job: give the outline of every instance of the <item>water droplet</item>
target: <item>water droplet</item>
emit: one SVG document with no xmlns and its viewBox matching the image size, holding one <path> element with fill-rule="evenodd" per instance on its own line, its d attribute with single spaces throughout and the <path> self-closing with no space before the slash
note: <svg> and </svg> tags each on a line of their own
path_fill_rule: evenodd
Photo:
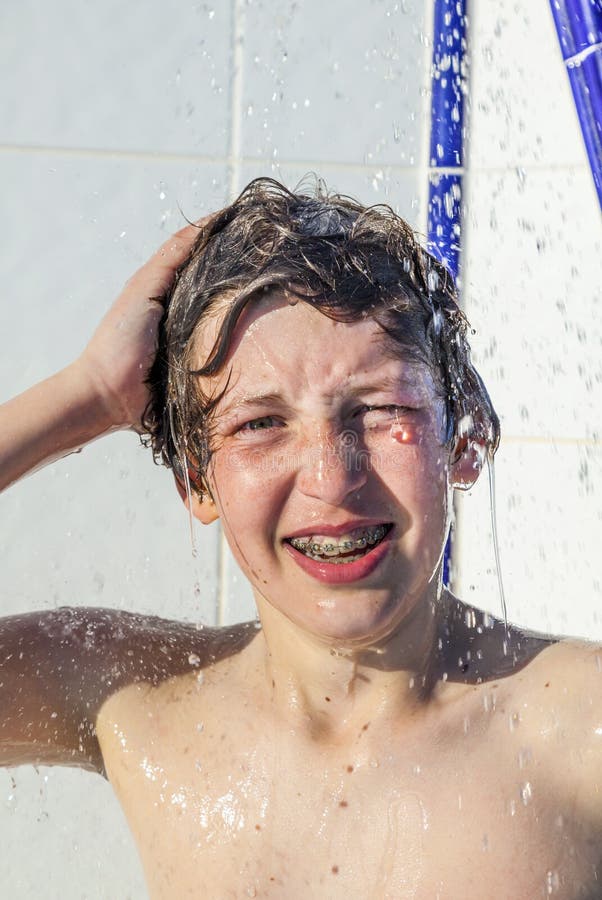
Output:
<svg viewBox="0 0 602 900">
<path fill-rule="evenodd" d="M 485 693 L 483 697 L 483 708 L 485 712 L 494 712 L 496 705 L 495 695 L 490 693 Z"/>
<path fill-rule="evenodd" d="M 509 725 L 509 730 L 512 732 L 517 728 L 520 722 L 520 714 L 517 712 L 513 712 L 509 717 L 508 723 Z"/>
<path fill-rule="evenodd" d="M 522 785 L 520 793 L 522 801 L 524 806 L 527 806 L 532 798 L 533 793 L 532 786 L 530 782 L 526 782 Z"/>
<path fill-rule="evenodd" d="M 195 653 L 190 653 L 188 657 L 188 661 L 191 666 L 196 666 L 194 667 L 199 666 L 201 661 L 199 656 Z"/>
<path fill-rule="evenodd" d="M 560 885 L 560 880 L 558 872 L 554 870 L 547 871 L 546 880 L 546 884 L 547 894 L 550 895 L 559 889 Z"/>
</svg>

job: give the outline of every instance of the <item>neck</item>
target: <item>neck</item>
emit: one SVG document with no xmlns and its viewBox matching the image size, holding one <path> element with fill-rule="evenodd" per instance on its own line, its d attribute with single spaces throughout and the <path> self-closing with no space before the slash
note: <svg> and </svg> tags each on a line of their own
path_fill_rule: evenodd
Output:
<svg viewBox="0 0 602 900">
<path fill-rule="evenodd" d="M 416 603 L 407 619 L 388 635 L 371 642 L 356 642 L 337 640 L 309 633 L 285 617 L 262 597 L 258 599 L 262 630 L 258 646 L 267 683 L 277 712 L 285 717 L 295 729 L 306 730 L 313 739 L 344 739 L 347 733 L 356 733 L 367 725 L 400 723 L 414 716 L 431 701 L 440 674 L 439 633 L 437 590 L 433 589 Z"/>
</svg>

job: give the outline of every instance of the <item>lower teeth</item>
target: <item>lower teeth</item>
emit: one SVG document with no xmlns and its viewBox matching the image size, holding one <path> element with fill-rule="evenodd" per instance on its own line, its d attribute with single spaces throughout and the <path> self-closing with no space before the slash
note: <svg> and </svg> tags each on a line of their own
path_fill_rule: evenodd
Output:
<svg viewBox="0 0 602 900">
<path fill-rule="evenodd" d="M 325 557 L 306 552 L 304 555 L 316 561 L 325 562 L 337 565 L 351 563 L 356 561 L 367 554 L 363 553 L 350 556 L 340 557 Z"/>
</svg>

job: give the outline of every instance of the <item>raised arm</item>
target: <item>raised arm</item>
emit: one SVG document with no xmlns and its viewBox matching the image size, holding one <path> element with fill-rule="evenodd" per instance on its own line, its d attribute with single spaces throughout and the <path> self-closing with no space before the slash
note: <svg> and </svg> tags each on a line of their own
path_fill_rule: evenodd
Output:
<svg viewBox="0 0 602 900">
<path fill-rule="evenodd" d="M 77 609 L 24 614 L 0 619 L 0 765 L 39 763 L 78 765 L 101 770 L 102 763 L 94 728 L 96 713 L 106 696 L 131 680 L 157 680 L 189 664 L 184 651 L 197 637 L 185 627 L 108 610 Z M 163 311 L 161 301 L 199 232 L 198 226 L 188 226 L 170 238 L 136 274 L 130 279 L 79 358 L 69 366 L 0 407 L 0 489 L 7 487 L 25 474 L 115 429 L 139 429 L 148 398 L 145 381 L 155 353 L 158 327 Z"/>
<path fill-rule="evenodd" d="M 142 682 L 154 686 L 169 678 L 204 667 L 242 648 L 256 633 L 252 623 L 219 630 L 109 609 L 87 608 L 60 608 L 0 619 L 0 767 L 27 764 L 68 765 L 104 773 L 103 759 L 96 733 L 97 716 L 105 700 L 111 695 L 130 684 Z"/>
<path fill-rule="evenodd" d="M 160 301 L 172 283 L 178 265 L 183 262 L 199 232 L 198 226 L 188 226 L 171 237 L 129 281 L 101 323 L 81 356 L 69 366 L 0 407 L 0 490 L 4 489 L 24 475 L 60 457 L 113 430 L 132 428 L 138 430 L 148 397 L 145 379 L 154 357 L 158 327 L 163 311 Z"/>
</svg>

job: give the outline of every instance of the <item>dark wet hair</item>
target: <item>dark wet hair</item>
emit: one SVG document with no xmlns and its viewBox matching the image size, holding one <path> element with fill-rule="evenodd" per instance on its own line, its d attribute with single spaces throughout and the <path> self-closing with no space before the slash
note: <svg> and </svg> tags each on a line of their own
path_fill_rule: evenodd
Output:
<svg viewBox="0 0 602 900">
<path fill-rule="evenodd" d="M 199 484 L 203 484 L 212 449 L 212 414 L 220 397 L 203 394 L 198 377 L 216 375 L 225 364 L 236 325 L 245 309 L 272 289 L 284 290 L 337 321 L 354 322 L 372 316 L 403 354 L 429 365 L 445 401 L 449 442 L 459 435 L 480 441 L 493 454 L 499 442 L 499 421 L 482 381 L 470 359 L 467 319 L 459 307 L 456 287 L 445 267 L 421 246 L 409 225 L 386 205 L 366 207 L 346 196 L 330 194 L 319 179 L 306 194 L 307 186 L 293 192 L 272 179 L 258 179 L 250 183 L 233 203 L 203 223 L 190 255 L 179 270 L 167 301 L 160 332 L 158 353 L 148 379 L 151 397 L 143 422 L 156 459 L 172 467 L 181 477 L 183 459 L 196 467 Z M 218 310 L 223 317 L 216 341 L 202 368 L 193 367 L 195 337 L 203 322 Z"/>
</svg>

